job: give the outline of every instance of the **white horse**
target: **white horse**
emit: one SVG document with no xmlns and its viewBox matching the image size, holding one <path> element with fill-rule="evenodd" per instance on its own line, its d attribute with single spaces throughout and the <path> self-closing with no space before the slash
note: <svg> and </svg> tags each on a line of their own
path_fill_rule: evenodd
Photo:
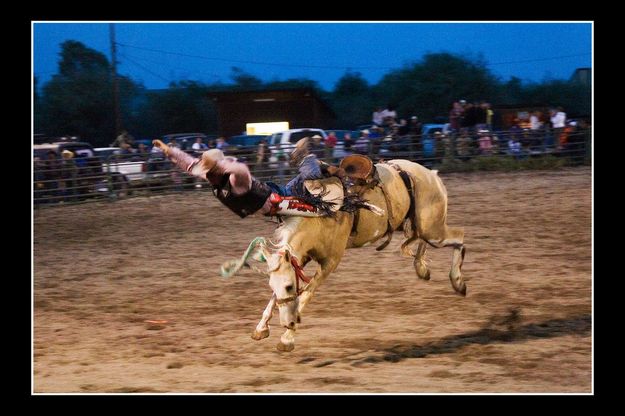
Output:
<svg viewBox="0 0 625 416">
<path fill-rule="evenodd" d="M 291 351 L 294 347 L 294 334 L 302 312 L 316 290 L 337 267 L 346 249 L 360 247 L 370 244 L 386 236 L 387 240 L 379 249 L 386 247 L 395 230 L 403 230 L 406 238 L 401 247 L 402 253 L 414 257 L 413 264 L 418 277 L 427 281 L 431 276 L 425 261 L 426 243 L 436 248 L 453 246 L 452 264 L 449 276 L 453 289 L 461 295 L 466 296 L 466 285 L 461 273 L 461 269 L 465 253 L 463 228 L 447 227 L 447 192 L 437 172 L 406 160 L 393 160 L 375 165 L 380 183 L 376 186 L 353 186 L 349 191 L 357 192 L 366 200 L 376 206 L 385 208 L 382 216 L 362 208 L 357 214 L 339 211 L 332 216 L 320 217 L 286 217 L 275 233 L 274 242 L 270 243 L 261 238 L 254 240 L 241 260 L 227 263 L 222 268 L 222 276 L 232 275 L 245 264 L 252 253 L 258 249 L 255 259 L 267 262 L 267 272 L 255 269 L 268 277 L 273 294 L 252 336 L 256 341 L 270 336 L 268 323 L 277 304 L 280 315 L 280 324 L 287 329 L 276 348 L 282 351 Z M 312 260 L 318 263 L 314 276 L 309 277 L 304 274 L 303 267 Z M 416 253 L 409 246 L 420 239 Z"/>
</svg>

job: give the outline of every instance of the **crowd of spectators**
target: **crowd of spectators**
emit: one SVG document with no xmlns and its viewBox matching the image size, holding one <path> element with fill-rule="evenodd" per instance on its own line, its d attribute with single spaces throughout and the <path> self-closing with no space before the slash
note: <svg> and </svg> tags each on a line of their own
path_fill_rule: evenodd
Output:
<svg viewBox="0 0 625 416">
<path fill-rule="evenodd" d="M 479 156 L 507 155 L 516 159 L 522 159 L 546 153 L 576 156 L 588 154 L 589 141 L 585 122 L 570 120 L 562 107 L 553 107 L 547 112 L 539 110 L 518 113 L 507 128 L 494 128 L 495 113 L 490 103 L 459 100 L 451 104 L 447 122 L 443 126 L 424 134 L 423 125 L 416 114 L 400 118 L 392 106 L 374 108 L 371 123 L 360 130 L 344 133 L 340 140 L 332 130 L 325 139 L 318 135 L 311 137 L 312 151 L 319 158 L 332 163 L 338 162 L 336 150 L 341 144 L 342 150 L 341 157 L 353 153 L 367 155 L 376 161 L 393 158 L 407 158 L 431 167 L 436 164 L 454 161 L 464 162 Z M 75 152 L 66 150 L 59 154 L 51 149 L 42 160 L 35 159 L 35 181 L 38 186 L 43 183 L 48 193 L 64 200 L 73 200 L 79 197 L 78 175 L 79 169 Z M 158 147 L 153 147 L 149 140 L 136 140 L 127 131 L 123 131 L 110 146 L 119 148 L 112 155 L 146 162 L 148 171 L 171 169 L 170 163 Z M 254 175 L 273 175 L 286 178 L 291 172 L 288 163 L 288 153 L 277 144 L 270 149 L 266 139 L 262 139 L 254 149 L 247 149 L 245 162 L 249 164 Z M 207 150 L 215 148 L 223 150 L 227 155 L 240 156 L 224 137 L 211 138 L 194 137 L 179 144 L 174 137 L 167 144 L 198 156 Z M 178 177 L 172 177 L 174 184 L 180 185 L 182 180 Z M 278 163 L 268 163 L 271 155 Z"/>
</svg>

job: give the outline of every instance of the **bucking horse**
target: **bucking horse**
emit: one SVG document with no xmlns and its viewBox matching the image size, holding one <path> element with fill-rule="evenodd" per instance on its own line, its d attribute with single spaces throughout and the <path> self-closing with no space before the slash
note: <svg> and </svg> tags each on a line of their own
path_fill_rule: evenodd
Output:
<svg viewBox="0 0 625 416">
<path fill-rule="evenodd" d="M 261 318 L 252 335 L 253 339 L 260 340 L 269 336 L 269 322 L 277 305 L 279 312 L 280 324 L 286 328 L 277 346 L 279 351 L 290 351 L 294 349 L 295 341 L 294 335 L 303 311 L 312 298 L 316 290 L 338 266 L 346 249 L 364 247 L 384 238 L 383 243 L 376 250 L 381 250 L 389 244 L 395 231 L 403 231 L 405 239 L 401 245 L 401 254 L 414 257 L 413 264 L 419 279 L 430 280 L 430 274 L 425 258 L 428 245 L 435 248 L 452 247 L 453 251 L 449 278 L 456 293 L 466 297 L 466 285 L 461 270 L 465 254 L 463 228 L 447 226 L 447 191 L 437 171 L 428 169 L 414 162 L 399 159 L 373 164 L 367 157 L 353 156 L 344 159 L 340 165 L 351 179 L 351 185 L 345 190 L 345 194 L 357 194 L 373 206 L 380 207 L 381 211 L 362 209 L 352 212 L 337 210 L 331 215 L 320 217 L 289 216 L 278 226 L 272 240 L 259 237 L 253 240 L 241 259 L 225 262 L 220 273 L 225 277 L 231 276 L 245 265 L 268 277 L 273 294 Z M 337 186 L 337 177 L 308 183 L 308 189 Z M 315 261 L 317 265 L 314 275 L 306 276 L 303 269 L 309 261 Z M 252 259 L 266 264 L 266 269 L 255 267 Z"/>
</svg>

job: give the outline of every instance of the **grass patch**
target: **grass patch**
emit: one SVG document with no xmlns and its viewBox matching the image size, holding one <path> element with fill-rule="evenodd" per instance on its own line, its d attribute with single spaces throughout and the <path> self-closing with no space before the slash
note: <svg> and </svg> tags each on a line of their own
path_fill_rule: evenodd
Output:
<svg viewBox="0 0 625 416">
<path fill-rule="evenodd" d="M 552 155 L 546 155 L 531 157 L 525 159 L 517 160 L 510 156 L 501 155 L 499 156 L 476 156 L 467 161 L 456 160 L 446 160 L 435 168 L 443 173 L 456 172 L 495 171 L 502 171 L 506 172 L 524 170 L 538 170 L 559 169 L 567 165 L 567 159 L 556 157 Z"/>
</svg>

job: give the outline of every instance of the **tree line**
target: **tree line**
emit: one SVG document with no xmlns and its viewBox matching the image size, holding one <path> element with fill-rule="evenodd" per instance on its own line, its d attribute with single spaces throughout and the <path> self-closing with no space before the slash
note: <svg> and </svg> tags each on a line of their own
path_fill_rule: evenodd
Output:
<svg viewBox="0 0 625 416">
<path fill-rule="evenodd" d="M 389 72 L 376 84 L 370 84 L 359 72 L 347 71 L 337 82 L 331 92 L 320 87 L 317 81 L 301 78 L 265 82 L 237 67 L 231 68 L 230 83 L 219 82 L 208 84 L 192 80 L 173 82 L 164 90 L 147 90 L 142 84 L 118 73 L 119 103 L 123 127 L 137 138 L 154 138 L 167 133 L 191 131 L 214 133 L 218 131 L 216 106 L 208 97 L 209 92 L 260 89 L 297 88 L 310 87 L 337 113 L 336 129 L 353 129 L 356 125 L 369 123 L 374 107 L 393 107 L 401 117 L 415 115 L 423 122 L 441 121 L 446 118 L 453 102 L 462 99 L 469 101 L 489 101 L 495 108 L 499 105 L 544 105 L 564 107 L 570 116 L 585 116 L 591 113 L 591 87 L 578 82 L 565 80 L 545 80 L 540 83 L 525 83 L 515 77 L 505 81 L 495 76 L 482 58 L 442 52 L 426 54 L 421 60 L 412 62 Z M 111 64 L 105 55 L 77 41 L 69 40 L 62 43 L 57 73 L 39 89 L 35 77 L 34 114 L 35 133 L 43 133 L 50 136 L 77 136 L 97 146 L 107 146 L 115 139 L 115 122 L 112 91 Z"/>
</svg>

